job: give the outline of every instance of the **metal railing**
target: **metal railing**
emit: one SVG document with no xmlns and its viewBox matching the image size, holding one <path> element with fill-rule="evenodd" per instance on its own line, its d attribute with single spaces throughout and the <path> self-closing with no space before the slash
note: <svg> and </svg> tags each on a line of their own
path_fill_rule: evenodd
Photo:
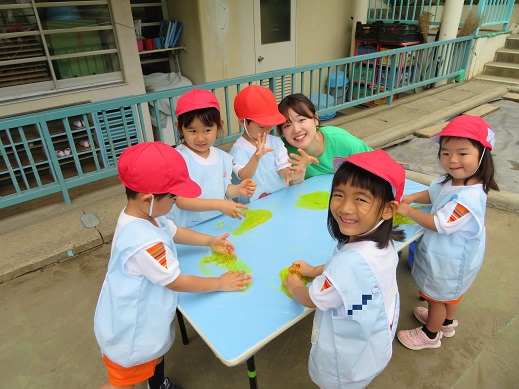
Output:
<svg viewBox="0 0 519 389">
<path fill-rule="evenodd" d="M 174 107 L 176 98 L 195 86 L 191 86 L 146 94 L 91 103 L 0 119 L 0 209 L 54 193 L 61 193 L 66 203 L 71 203 L 69 189 L 115 175 L 117 158 L 126 147 L 142 141 L 177 139 L 176 131 L 159 120 L 161 116 L 175 123 Z M 343 109 L 361 104 L 389 104 L 400 93 L 460 75 L 467 63 L 473 37 L 464 38 L 398 48 L 320 63 L 196 85 L 199 88 L 212 90 L 219 99 L 225 124 L 225 134 L 218 143 L 232 142 L 242 134 L 232 108 L 235 95 L 248 84 L 259 84 L 268 87 L 281 99 L 290 93 L 301 92 L 312 98 L 321 118 Z M 157 127 L 152 131 L 144 129 L 149 114 L 156 118 Z"/>
<path fill-rule="evenodd" d="M 373 22 L 379 20 L 388 23 L 401 22 L 411 24 L 416 24 L 419 16 L 424 12 L 428 12 L 432 13 L 431 25 L 439 25 L 441 22 L 443 7 L 438 0 L 369 0 L 367 22 Z M 473 7 L 477 7 L 476 16 L 483 16 L 483 21 L 480 27 L 496 26 L 501 25 L 501 31 L 507 31 L 515 0 L 470 0 L 465 2 L 466 10 L 467 14 Z M 474 33 L 474 35 L 478 33 L 479 27 Z M 459 24 L 463 24 L 462 20 Z"/>
</svg>

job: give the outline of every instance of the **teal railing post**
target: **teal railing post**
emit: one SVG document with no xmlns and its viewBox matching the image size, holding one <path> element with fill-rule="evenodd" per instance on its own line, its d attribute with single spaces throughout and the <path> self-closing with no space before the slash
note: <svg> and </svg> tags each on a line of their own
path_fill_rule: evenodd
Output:
<svg viewBox="0 0 519 389">
<path fill-rule="evenodd" d="M 503 24 L 502 31 L 504 31 L 508 30 L 509 23 L 512 15 L 513 9 L 515 2 L 514 0 L 508 0 L 508 6 L 506 12 L 505 19 L 505 23 Z"/>
<path fill-rule="evenodd" d="M 48 151 L 48 156 L 51 170 L 55 180 L 58 182 L 62 195 L 66 204 L 69 205 L 71 204 L 71 200 L 65 179 L 56 155 L 54 146 L 47 123 L 47 120 L 44 113 L 43 115 L 39 115 L 40 119 L 37 124 L 40 128 L 43 135 L 42 140 L 45 144 Z"/>
</svg>

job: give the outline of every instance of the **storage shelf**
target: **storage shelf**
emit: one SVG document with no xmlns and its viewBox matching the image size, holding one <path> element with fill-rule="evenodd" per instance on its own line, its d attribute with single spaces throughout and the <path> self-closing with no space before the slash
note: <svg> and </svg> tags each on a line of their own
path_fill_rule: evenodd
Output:
<svg viewBox="0 0 519 389">
<path fill-rule="evenodd" d="M 23 177 L 34 175 L 34 168 L 39 176 L 50 173 L 51 156 L 35 124 L 21 128 L 26 141 L 25 145 L 18 129 L 14 128 L 9 131 L 9 137 L 6 131 L 2 132 L 0 137 L 7 155 L 9 164 L 14 174 L 19 180 Z M 65 124 L 62 120 L 56 120 L 48 123 L 48 128 L 53 144 L 53 150 L 60 150 L 71 149 L 71 155 L 56 158 L 61 166 L 68 165 L 76 169 L 74 163 L 77 157 L 83 173 L 86 165 L 94 165 L 94 154 L 98 155 L 98 159 L 102 165 L 99 147 L 97 143 L 95 127 L 89 122 L 87 126 L 80 128 L 75 127 L 72 123 L 77 120 L 84 120 L 84 117 L 68 117 L 70 131 L 67 136 Z M 11 181 L 12 179 L 7 167 L 7 161 L 3 161 L 0 165 L 0 181 Z M 84 140 L 90 141 L 91 138 L 95 142 L 88 147 L 79 145 L 79 141 Z"/>
<path fill-rule="evenodd" d="M 185 46 L 179 46 L 177 47 L 167 48 L 148 50 L 144 50 L 139 52 L 139 56 L 140 55 L 148 54 L 159 53 L 174 51 L 185 50 Z"/>
</svg>

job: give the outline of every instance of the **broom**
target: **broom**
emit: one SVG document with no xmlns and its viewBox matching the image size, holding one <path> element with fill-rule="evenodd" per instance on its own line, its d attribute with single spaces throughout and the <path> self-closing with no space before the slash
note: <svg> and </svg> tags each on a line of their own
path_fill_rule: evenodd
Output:
<svg viewBox="0 0 519 389">
<path fill-rule="evenodd" d="M 427 43 L 430 24 L 433 14 L 430 12 L 424 12 L 418 17 L 417 22 L 418 20 L 418 25 L 421 35 L 421 43 Z"/>
<path fill-rule="evenodd" d="M 467 36 L 472 35 L 475 30 L 479 28 L 484 21 L 486 15 L 482 14 L 477 16 L 477 8 L 473 7 L 467 16 L 462 26 L 458 32 L 457 37 Z"/>
</svg>

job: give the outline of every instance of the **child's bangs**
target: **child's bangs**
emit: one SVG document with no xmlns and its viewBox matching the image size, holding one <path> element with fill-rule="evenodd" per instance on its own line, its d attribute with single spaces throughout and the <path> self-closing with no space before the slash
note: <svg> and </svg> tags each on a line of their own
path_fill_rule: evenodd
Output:
<svg viewBox="0 0 519 389">
<path fill-rule="evenodd" d="M 179 127 L 182 128 L 182 127 L 186 128 L 192 123 L 194 119 L 198 118 L 204 125 L 210 127 L 216 125 L 220 128 L 221 126 L 221 116 L 219 111 L 215 108 L 203 108 L 198 110 L 189 111 L 183 114 L 178 117 Z"/>
<path fill-rule="evenodd" d="M 359 167 L 348 162 L 344 162 L 334 175 L 332 186 L 332 190 L 339 185 L 348 183 L 349 182 L 351 186 L 367 190 L 376 198 L 384 202 L 393 200 L 393 193 L 390 184 L 385 180 Z"/>
</svg>

